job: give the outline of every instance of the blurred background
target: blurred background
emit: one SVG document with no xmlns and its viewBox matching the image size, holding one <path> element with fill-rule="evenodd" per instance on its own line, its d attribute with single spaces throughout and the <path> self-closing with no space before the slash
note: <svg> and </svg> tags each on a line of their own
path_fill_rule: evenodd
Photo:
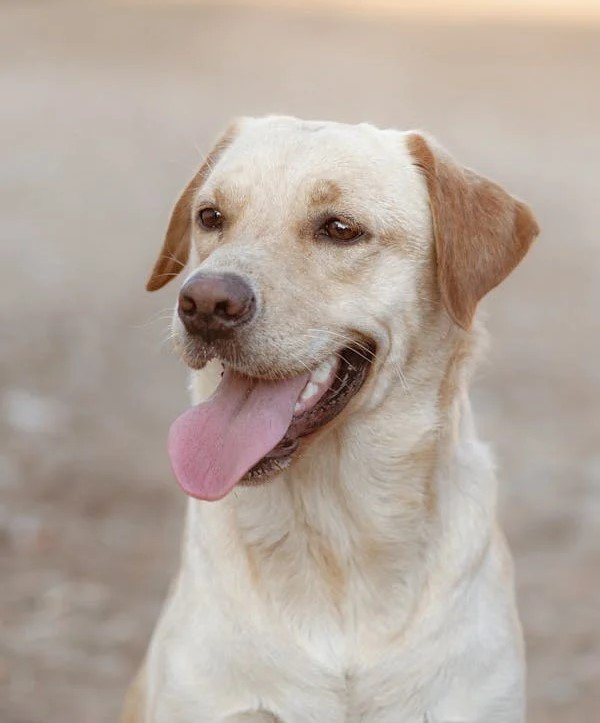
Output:
<svg viewBox="0 0 600 723">
<path fill-rule="evenodd" d="M 155 0 L 104 3 L 0 0 L 1 195 L 0 254 L 0 550 L 1 554 L 0 719 L 6 723 L 96 722 L 115 720 L 125 686 L 142 655 L 176 564 L 184 499 L 172 479 L 165 450 L 167 426 L 186 404 L 186 371 L 170 351 L 166 337 L 175 284 L 150 297 L 143 288 L 161 241 L 171 205 L 220 130 L 234 115 L 275 113 L 430 130 L 463 162 L 492 177 L 531 203 L 542 225 L 543 235 L 520 268 L 484 304 L 493 345 L 475 383 L 474 398 L 481 433 L 496 449 L 500 474 L 501 518 L 515 556 L 519 604 L 526 634 L 529 668 L 529 720 L 538 723 L 600 721 L 600 447 L 600 251 L 597 233 L 600 172 L 600 6 L 585 1 L 399 2 L 392 0 L 279 0 L 232 3 Z"/>
</svg>

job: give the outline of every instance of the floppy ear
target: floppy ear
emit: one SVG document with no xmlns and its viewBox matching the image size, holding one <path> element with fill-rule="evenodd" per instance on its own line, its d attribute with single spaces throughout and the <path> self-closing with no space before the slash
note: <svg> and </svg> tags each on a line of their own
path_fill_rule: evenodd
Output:
<svg viewBox="0 0 600 723">
<path fill-rule="evenodd" d="M 221 155 L 232 142 L 235 136 L 235 126 L 231 126 L 218 141 L 205 160 L 199 170 L 185 188 L 175 205 L 171 215 L 163 245 L 146 285 L 147 291 L 154 291 L 160 289 L 179 273 L 185 266 L 188 260 L 191 234 L 191 208 L 195 194 L 205 181 L 216 162 Z"/>
<path fill-rule="evenodd" d="M 512 197 L 496 184 L 459 165 L 441 149 L 434 147 L 419 134 L 411 134 L 408 138 L 408 148 L 415 162 L 424 174 L 428 188 L 437 260 L 437 276 L 442 299 L 451 318 L 464 329 L 470 329 L 478 301 L 506 277 L 518 264 L 539 232 L 538 224 L 528 206 Z"/>
</svg>

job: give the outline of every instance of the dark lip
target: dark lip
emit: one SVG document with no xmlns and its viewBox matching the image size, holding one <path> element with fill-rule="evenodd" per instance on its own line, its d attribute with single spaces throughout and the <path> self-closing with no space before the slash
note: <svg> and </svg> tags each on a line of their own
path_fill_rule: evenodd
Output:
<svg viewBox="0 0 600 723">
<path fill-rule="evenodd" d="M 360 391 L 367 379 L 376 355 L 376 345 L 372 340 L 354 343 L 339 350 L 340 364 L 334 382 L 315 407 L 298 417 L 294 417 L 283 439 L 264 457 L 244 475 L 239 484 L 248 486 L 260 484 L 290 465 L 302 442 L 307 438 L 320 431 L 340 415 L 354 396 Z"/>
</svg>

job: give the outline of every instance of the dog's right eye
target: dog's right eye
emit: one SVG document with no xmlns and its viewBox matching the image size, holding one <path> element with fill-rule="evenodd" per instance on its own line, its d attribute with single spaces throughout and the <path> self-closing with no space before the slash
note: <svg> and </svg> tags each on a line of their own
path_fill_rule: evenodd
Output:
<svg viewBox="0 0 600 723">
<path fill-rule="evenodd" d="M 200 210 L 197 215 L 198 224 L 209 230 L 217 229 L 221 227 L 223 222 L 223 215 L 219 210 L 213 207 L 208 207 Z"/>
</svg>

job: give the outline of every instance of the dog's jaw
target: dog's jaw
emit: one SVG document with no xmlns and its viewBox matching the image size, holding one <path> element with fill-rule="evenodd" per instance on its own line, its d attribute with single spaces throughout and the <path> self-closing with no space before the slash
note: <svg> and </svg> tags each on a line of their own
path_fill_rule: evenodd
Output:
<svg viewBox="0 0 600 723">
<path fill-rule="evenodd" d="M 288 467 L 300 446 L 308 443 L 310 437 L 337 418 L 363 385 L 375 354 L 374 348 L 362 345 L 346 347 L 331 355 L 309 373 L 275 380 L 263 380 L 244 375 L 225 365 L 220 384 L 210 399 L 188 410 L 173 423 L 169 437 L 169 451 L 175 476 L 186 493 L 203 500 L 217 500 L 228 494 L 238 482 L 254 484 L 267 480 L 276 472 Z"/>
</svg>

